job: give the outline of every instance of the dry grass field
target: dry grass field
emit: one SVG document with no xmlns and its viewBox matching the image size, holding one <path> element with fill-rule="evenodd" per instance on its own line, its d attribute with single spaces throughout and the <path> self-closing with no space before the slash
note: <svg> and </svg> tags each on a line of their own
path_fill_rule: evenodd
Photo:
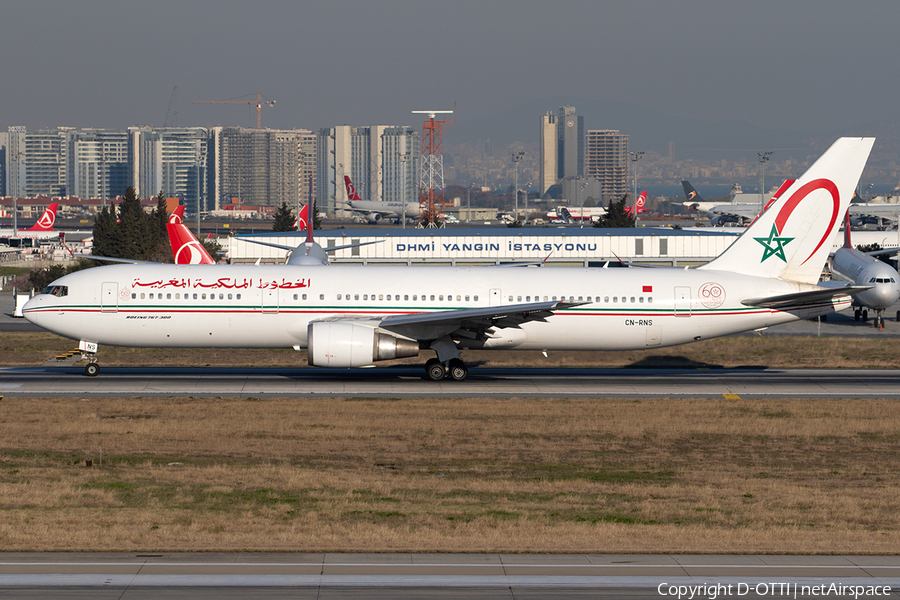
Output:
<svg viewBox="0 0 900 600">
<path fill-rule="evenodd" d="M 631 366 L 668 367 L 713 366 L 717 367 L 764 366 L 780 368 L 893 368 L 900 365 L 900 344 L 893 338 L 832 338 L 772 336 L 739 336 L 713 339 L 686 345 L 643 351 L 619 352 L 551 352 L 547 359 L 537 351 L 468 351 L 463 358 L 474 366 L 573 367 L 626 367 Z M 249 349 L 170 349 L 124 348 L 102 346 L 98 358 L 102 366 L 239 366 L 306 367 L 306 351 Z M 74 348 L 77 344 L 49 333 L 4 333 L 0 338 L 0 365 L 39 365 L 59 354 Z M 423 351 L 419 358 L 384 362 L 379 365 L 423 363 L 434 353 Z"/>
<path fill-rule="evenodd" d="M 0 547 L 4 550 L 165 550 L 537 552 L 895 553 L 900 535 L 900 402 L 894 400 L 564 399 L 323 399 L 139 398 L 73 399 L 5 397 L 0 404 Z"/>
</svg>

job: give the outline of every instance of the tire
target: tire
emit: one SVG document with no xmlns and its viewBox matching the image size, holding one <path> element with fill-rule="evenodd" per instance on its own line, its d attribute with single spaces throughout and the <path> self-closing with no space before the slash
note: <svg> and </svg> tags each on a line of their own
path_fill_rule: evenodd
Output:
<svg viewBox="0 0 900 600">
<path fill-rule="evenodd" d="M 449 378 L 454 381 L 464 381 L 467 376 L 467 368 L 464 362 L 459 359 L 450 360 L 448 374 Z"/>
<path fill-rule="evenodd" d="M 94 362 L 90 362 L 85 367 L 85 375 L 90 377 L 94 377 L 98 375 L 100 370 L 99 365 Z"/>
<path fill-rule="evenodd" d="M 442 363 L 436 359 L 430 359 L 426 364 L 425 368 L 426 370 L 426 375 L 429 380 L 436 381 L 442 380 L 447 376 L 447 372 Z"/>
<path fill-rule="evenodd" d="M 862 320 L 863 322 L 867 322 L 868 320 L 868 312 L 867 310 L 863 310 L 862 313 Z"/>
<path fill-rule="evenodd" d="M 861 317 L 861 311 L 857 309 L 857 310 L 854 311 L 854 319 L 855 321 L 859 321 Z M 900 314 L 900 312 L 897 313 Z"/>
</svg>

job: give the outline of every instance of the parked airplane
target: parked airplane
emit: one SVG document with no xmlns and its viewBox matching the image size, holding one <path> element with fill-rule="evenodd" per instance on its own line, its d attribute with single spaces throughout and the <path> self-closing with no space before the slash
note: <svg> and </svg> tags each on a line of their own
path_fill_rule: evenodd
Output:
<svg viewBox="0 0 900 600">
<path fill-rule="evenodd" d="M 417 356 L 421 349 L 431 349 L 438 355 L 426 362 L 426 375 L 433 380 L 465 380 L 468 370 L 460 356 L 465 349 L 582 350 L 629 350 L 675 345 L 830 314 L 850 306 L 850 296 L 869 287 L 850 286 L 834 289 L 816 285 L 829 252 L 828 244 L 845 212 L 875 139 L 871 138 L 841 138 L 777 201 L 723 253 L 707 265 L 694 269 L 510 268 L 425 266 L 417 267 L 340 265 L 328 267 L 245 265 L 112 265 L 79 271 L 60 278 L 27 303 L 22 312 L 32 323 L 77 341 L 88 363 L 85 374 L 97 375 L 96 353 L 100 344 L 145 347 L 246 347 L 307 349 L 309 365 L 323 367 L 364 367 L 381 360 Z"/>
<path fill-rule="evenodd" d="M 60 232 L 54 230 L 57 208 L 58 210 L 58 202 L 52 202 L 48 206 L 33 226 L 27 229 L 18 229 L 16 232 L 11 229 L 0 229 L 0 237 L 13 237 L 42 239 L 60 237 Z"/>
<path fill-rule="evenodd" d="M 631 216 L 635 216 L 648 211 L 645 207 L 647 191 L 643 191 L 638 197 L 634 205 L 628 206 L 625 209 L 626 214 Z"/>
<path fill-rule="evenodd" d="M 185 207 L 182 205 L 178 205 L 174 211 L 170 214 L 167 221 L 168 223 L 179 224 L 183 223 L 184 217 L 184 213 Z"/>
<path fill-rule="evenodd" d="M 855 320 L 868 321 L 868 309 L 875 310 L 875 326 L 881 329 L 884 324 L 884 311 L 894 305 L 900 298 L 900 276 L 894 268 L 873 256 L 884 252 L 897 253 L 897 249 L 877 251 L 873 253 L 864 253 L 854 247 L 851 242 L 850 217 L 847 213 L 844 231 L 844 245 L 834 253 L 830 266 L 832 274 L 839 279 L 857 286 L 871 286 L 871 288 L 855 295 L 852 302 Z M 822 282 L 827 286 L 830 282 Z"/>
<path fill-rule="evenodd" d="M 419 214 L 419 204 L 412 202 L 407 203 L 399 202 L 370 201 L 362 200 L 359 196 L 354 187 L 349 176 L 344 176 L 344 181 L 350 205 L 353 211 L 364 213 L 368 221 L 372 223 L 376 223 L 380 221 L 385 217 L 399 219 L 403 217 L 405 203 L 405 217 L 408 219 L 416 219 Z"/>
</svg>

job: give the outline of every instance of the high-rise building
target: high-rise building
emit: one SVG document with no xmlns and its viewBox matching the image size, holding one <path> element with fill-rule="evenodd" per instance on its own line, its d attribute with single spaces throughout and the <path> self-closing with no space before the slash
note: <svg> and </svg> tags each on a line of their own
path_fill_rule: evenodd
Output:
<svg viewBox="0 0 900 600">
<path fill-rule="evenodd" d="M 25 137 L 25 168 L 26 172 L 25 191 L 25 196 L 32 197 L 42 195 L 52 197 L 66 196 L 67 190 L 68 137 L 72 128 L 53 129 L 39 130 L 28 132 Z"/>
<path fill-rule="evenodd" d="M 138 196 L 144 198 L 162 193 L 166 197 L 178 197 L 189 212 L 205 209 L 207 193 L 207 154 L 209 134 L 207 128 L 165 128 L 133 127 L 128 129 L 130 138 L 129 178 Z"/>
<path fill-rule="evenodd" d="M 303 141 L 310 132 L 306 130 L 262 130 L 233 127 L 216 127 L 211 130 L 209 181 L 209 209 L 218 209 L 237 200 L 243 205 L 258 206 L 279 206 L 283 201 L 290 207 L 297 207 L 300 196 L 300 154 Z"/>
<path fill-rule="evenodd" d="M 348 216 L 349 205 L 343 181 L 345 175 L 350 177 L 359 196 L 365 200 L 382 201 L 398 198 L 402 193 L 411 198 L 417 189 L 416 179 L 419 154 L 419 133 L 410 128 L 384 126 L 354 127 L 345 125 L 321 130 L 318 135 L 317 156 L 316 196 L 322 209 L 330 216 Z M 404 166 L 402 158 L 408 150 L 410 157 Z"/>
<path fill-rule="evenodd" d="M 558 172 L 558 143 L 557 118 L 549 110 L 541 119 L 539 140 L 540 148 L 540 188 L 539 193 L 542 197 L 551 186 L 557 183 L 559 179 Z"/>
<path fill-rule="evenodd" d="M 558 178 L 583 176 L 585 155 L 584 140 L 585 135 L 583 117 L 578 116 L 574 107 L 562 106 L 559 110 L 559 117 L 557 121 L 558 149 Z"/>
<path fill-rule="evenodd" d="M 84 129 L 67 132 L 68 152 L 67 193 L 81 198 L 92 198 L 111 199 L 124 194 L 131 183 L 128 177 L 128 155 L 129 139 L 128 132 L 120 130 Z"/>
<path fill-rule="evenodd" d="M 27 132 L 25 127 L 14 126 L 8 128 L 5 157 L 5 195 L 17 198 L 25 196 L 26 174 L 26 140 Z"/>
<path fill-rule="evenodd" d="M 586 137 L 585 175 L 597 178 L 602 183 L 603 204 L 608 203 L 610 199 L 619 200 L 629 191 L 628 178 L 628 167 L 629 155 L 628 144 L 629 136 L 625 134 L 620 134 L 618 130 L 588 130 Z"/>
</svg>

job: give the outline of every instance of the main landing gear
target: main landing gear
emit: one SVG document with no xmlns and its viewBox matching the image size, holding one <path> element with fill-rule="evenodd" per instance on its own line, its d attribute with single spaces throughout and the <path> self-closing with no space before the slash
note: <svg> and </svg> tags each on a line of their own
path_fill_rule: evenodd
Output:
<svg viewBox="0 0 900 600">
<path fill-rule="evenodd" d="M 98 363 L 94 362 L 89 362 L 85 367 L 85 375 L 90 377 L 94 377 L 98 375 L 100 370 Z"/>
<path fill-rule="evenodd" d="M 432 358 L 427 361 L 425 367 L 426 375 L 429 380 L 438 381 L 448 378 L 454 381 L 462 381 L 466 379 L 468 373 L 468 369 L 463 361 L 457 358 L 449 360 L 446 365 L 436 358 Z"/>
</svg>

